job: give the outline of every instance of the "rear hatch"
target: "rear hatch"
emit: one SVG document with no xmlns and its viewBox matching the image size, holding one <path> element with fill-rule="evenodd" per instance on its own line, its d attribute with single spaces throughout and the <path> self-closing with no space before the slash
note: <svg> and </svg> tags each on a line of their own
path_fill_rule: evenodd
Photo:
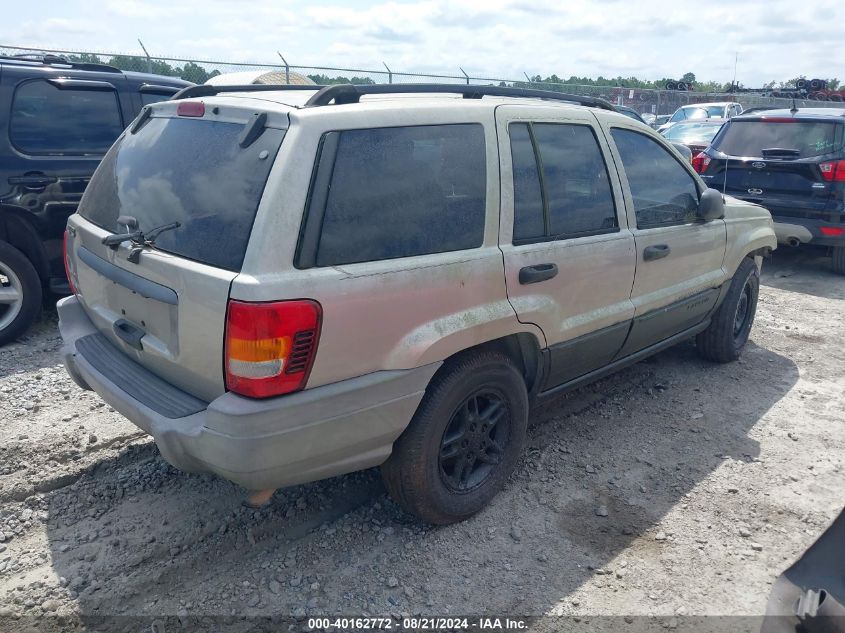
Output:
<svg viewBox="0 0 845 633">
<path fill-rule="evenodd" d="M 761 117 L 747 120 L 734 120 L 725 126 L 714 139 L 709 150 L 710 164 L 702 176 L 711 187 L 722 189 L 730 195 L 766 206 L 773 215 L 815 218 L 826 217 L 834 208 L 834 195 L 836 184 L 824 179 L 821 164 L 841 157 L 843 142 L 843 125 L 835 121 L 810 120 L 793 117 Z"/>
<path fill-rule="evenodd" d="M 71 278 L 84 309 L 102 335 L 120 351 L 170 383 L 199 398 L 210 400 L 225 392 L 223 368 L 224 331 L 230 284 L 240 270 L 263 189 L 288 124 L 286 114 L 256 115 L 253 109 L 203 106 L 200 102 L 182 101 L 152 105 L 150 118 L 139 118 L 108 152 L 86 190 L 77 213 L 69 221 L 68 243 Z M 102 243 L 107 236 L 127 232 L 127 225 L 117 223 L 121 216 L 134 218 L 141 232 L 176 222 L 179 226 L 159 233 L 153 246 L 145 246 L 131 256 L 138 243 L 128 240 L 114 247 Z M 189 116 L 177 116 L 177 105 L 184 110 Z"/>
</svg>

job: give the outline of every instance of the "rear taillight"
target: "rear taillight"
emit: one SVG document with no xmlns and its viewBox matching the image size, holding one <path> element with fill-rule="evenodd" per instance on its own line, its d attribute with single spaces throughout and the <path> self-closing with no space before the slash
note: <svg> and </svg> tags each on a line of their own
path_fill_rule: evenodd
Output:
<svg viewBox="0 0 845 633">
<path fill-rule="evenodd" d="M 70 289 L 73 294 L 77 294 L 77 291 L 74 285 L 70 267 L 68 247 L 68 232 L 67 229 L 64 233 L 63 242 L 63 259 L 65 271 Z"/>
<path fill-rule="evenodd" d="M 820 226 L 820 232 L 825 236 L 836 237 L 840 236 L 845 235 L 845 228 L 841 227 Z"/>
<path fill-rule="evenodd" d="M 709 166 L 711 159 L 706 153 L 702 152 L 694 156 L 692 160 L 693 167 L 697 173 L 704 173 Z"/>
<path fill-rule="evenodd" d="M 318 345 L 321 325 L 321 306 L 314 301 L 302 300 L 262 303 L 254 303 L 229 300 L 227 316 L 225 343 L 225 376 L 227 389 L 240 395 L 256 398 L 265 398 L 297 391 L 304 387 L 311 369 Z"/>
<path fill-rule="evenodd" d="M 830 182 L 845 182 L 845 160 L 823 162 L 819 166 L 823 180 Z"/>
</svg>

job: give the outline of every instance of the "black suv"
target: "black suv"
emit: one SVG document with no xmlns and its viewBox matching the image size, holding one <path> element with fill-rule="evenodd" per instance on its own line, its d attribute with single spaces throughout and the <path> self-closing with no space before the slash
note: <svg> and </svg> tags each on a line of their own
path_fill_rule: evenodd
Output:
<svg viewBox="0 0 845 633">
<path fill-rule="evenodd" d="M 772 213 L 779 242 L 793 246 L 808 243 L 829 248 L 833 258 L 833 269 L 840 274 L 845 274 L 845 108 L 803 108 L 788 110 L 773 110 L 735 117 L 726 123 L 705 151 L 695 157 L 693 163 L 709 186 L 739 198 L 765 206 Z"/>
<path fill-rule="evenodd" d="M 62 240 L 68 216 L 74 213 L 85 187 L 102 157 L 122 131 L 146 104 L 167 99 L 179 90 L 192 84 L 177 78 L 123 71 L 107 65 L 72 63 L 61 57 L 43 55 L 15 57 L 0 56 L 0 230 L 0 345 L 22 334 L 38 316 L 44 291 L 65 294 L 69 293 L 63 260 Z"/>
</svg>

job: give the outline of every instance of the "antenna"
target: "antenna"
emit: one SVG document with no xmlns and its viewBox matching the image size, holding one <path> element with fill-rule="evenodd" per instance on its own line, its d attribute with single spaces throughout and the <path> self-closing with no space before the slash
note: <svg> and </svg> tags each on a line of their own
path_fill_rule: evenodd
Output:
<svg viewBox="0 0 845 633">
<path fill-rule="evenodd" d="M 790 110 L 790 114 L 795 115 L 798 111 L 798 107 L 797 107 L 795 98 L 793 96 L 792 102 L 792 106 Z"/>
</svg>

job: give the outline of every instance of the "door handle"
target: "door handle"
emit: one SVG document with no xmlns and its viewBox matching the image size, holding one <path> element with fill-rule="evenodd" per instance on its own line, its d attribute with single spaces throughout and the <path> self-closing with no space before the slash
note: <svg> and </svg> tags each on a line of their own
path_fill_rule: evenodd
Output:
<svg viewBox="0 0 845 633">
<path fill-rule="evenodd" d="M 118 319 L 113 325 L 113 330 L 118 337 L 133 348 L 139 350 L 143 350 L 141 340 L 147 333 L 125 319 Z"/>
<path fill-rule="evenodd" d="M 552 263 L 545 263 L 521 268 L 519 272 L 519 282 L 524 285 L 541 282 L 555 277 L 558 273 L 558 268 L 556 264 Z"/>
<path fill-rule="evenodd" d="M 643 252 L 643 261 L 651 261 L 663 258 L 669 255 L 671 250 L 668 244 L 659 244 L 646 247 Z"/>
<path fill-rule="evenodd" d="M 57 177 L 42 175 L 26 175 L 22 176 L 17 176 L 9 177 L 8 180 L 9 184 L 18 185 L 16 184 L 27 186 L 42 187 L 57 182 Z"/>
</svg>

